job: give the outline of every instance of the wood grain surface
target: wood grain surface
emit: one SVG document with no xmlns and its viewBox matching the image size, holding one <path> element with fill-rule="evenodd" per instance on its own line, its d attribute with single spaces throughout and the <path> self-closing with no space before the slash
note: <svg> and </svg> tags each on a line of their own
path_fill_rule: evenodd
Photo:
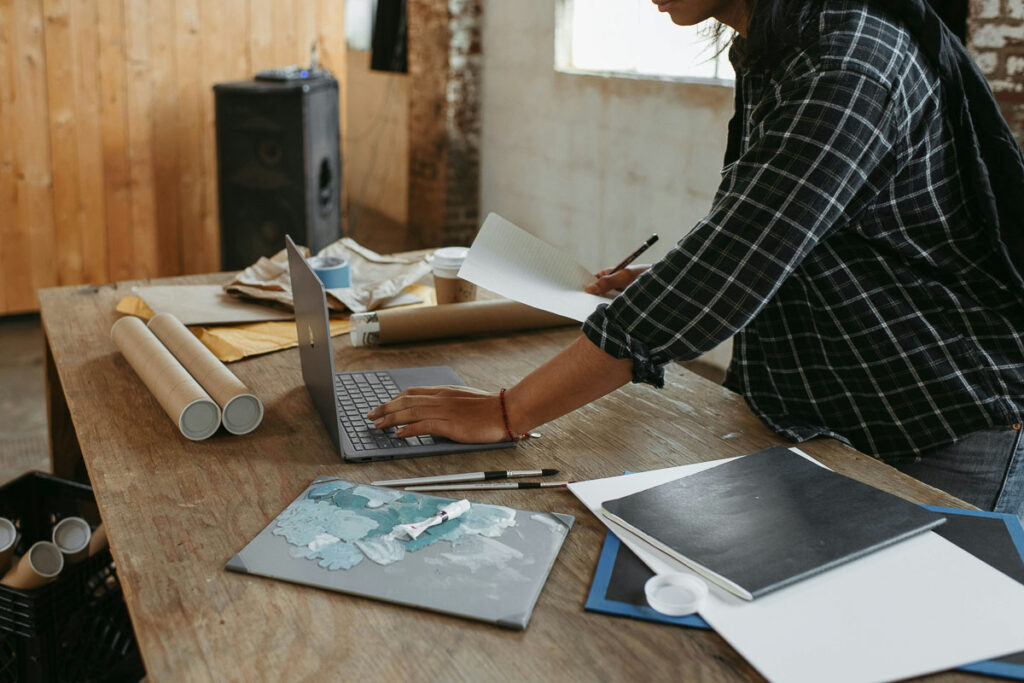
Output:
<svg viewBox="0 0 1024 683">
<path fill-rule="evenodd" d="M 760 680 L 760 676 L 716 634 L 584 612 L 583 608 L 606 529 L 565 490 L 478 492 L 472 501 L 573 514 L 577 518 L 541 595 L 528 630 L 520 632 L 370 600 L 224 571 L 224 564 L 275 517 L 318 474 L 360 481 L 503 468 L 558 467 L 567 479 L 579 480 L 738 455 L 782 443 L 749 412 L 741 397 L 677 367 L 668 368 L 666 389 L 632 385 L 539 429 L 544 436 L 511 450 L 355 465 L 341 464 L 301 382 L 298 352 L 293 349 L 232 364 L 231 369 L 265 402 L 265 420 L 254 433 L 238 437 L 221 432 L 202 443 L 184 439 L 109 340 L 115 304 L 135 282 L 97 288 L 66 287 L 41 291 L 42 316 L 53 359 L 106 527 L 150 681 L 323 679 L 372 681 L 617 680 L 725 681 Z M 335 361 L 338 371 L 448 363 L 471 385 L 493 389 L 509 385 L 566 345 L 578 332 L 570 329 L 372 349 L 350 347 L 345 337 L 335 341 Z M 835 441 L 805 443 L 804 450 L 836 470 L 916 502 L 964 506 L 959 502 Z M 160 282 L 205 283 L 224 276 L 190 276 Z M 968 680 L 967 674 L 945 673 L 928 680 Z"/>
<path fill-rule="evenodd" d="M 335 0 L 0 0 L 0 314 L 36 310 L 36 288 L 210 271 L 220 266 L 214 123 L 213 83 L 251 78 L 261 68 L 308 63 L 311 41 L 319 40 L 321 64 L 340 79 L 341 103 L 345 102 L 344 2 Z"/>
</svg>

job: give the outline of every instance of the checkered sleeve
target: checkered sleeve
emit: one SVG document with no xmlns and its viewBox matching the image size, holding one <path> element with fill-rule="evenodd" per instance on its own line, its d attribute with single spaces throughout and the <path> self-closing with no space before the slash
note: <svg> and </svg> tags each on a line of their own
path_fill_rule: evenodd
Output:
<svg viewBox="0 0 1024 683">
<path fill-rule="evenodd" d="M 860 192 L 871 192 L 869 178 L 878 171 L 895 172 L 882 166 L 895 164 L 895 136 L 889 123 L 890 88 L 876 78 L 846 69 L 809 72 L 781 82 L 770 105 L 771 109 L 750 132 L 750 142 L 734 164 L 727 168 L 709 214 L 665 256 L 608 305 L 601 305 L 584 323 L 583 332 L 593 343 L 614 357 L 633 359 L 633 381 L 663 386 L 663 365 L 670 360 L 692 360 L 727 339 L 751 321 L 789 275 L 822 238 L 849 219 L 845 212 Z"/>
</svg>

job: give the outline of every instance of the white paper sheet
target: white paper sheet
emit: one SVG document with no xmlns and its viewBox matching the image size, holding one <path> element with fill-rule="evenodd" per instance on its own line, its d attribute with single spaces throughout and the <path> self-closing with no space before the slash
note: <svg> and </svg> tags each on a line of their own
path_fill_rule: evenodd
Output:
<svg viewBox="0 0 1024 683">
<path fill-rule="evenodd" d="M 533 307 L 580 321 L 585 320 L 600 303 L 609 303 L 609 299 L 584 292 L 582 288 L 596 281 L 593 274 L 571 257 L 514 225 L 497 214 L 490 213 L 482 226 L 459 273 L 461 278 L 506 297 Z"/>
<path fill-rule="evenodd" d="M 783 682 L 858 682 L 895 680 L 939 671 L 1024 650 L 1024 587 L 931 531 L 926 533 L 750 602 L 742 600 L 713 585 L 701 616 L 769 680 Z M 601 503 L 725 463 L 728 459 L 572 484 L 568 488 L 654 572 L 679 571 L 692 574 L 686 567 L 600 514 Z"/>
</svg>

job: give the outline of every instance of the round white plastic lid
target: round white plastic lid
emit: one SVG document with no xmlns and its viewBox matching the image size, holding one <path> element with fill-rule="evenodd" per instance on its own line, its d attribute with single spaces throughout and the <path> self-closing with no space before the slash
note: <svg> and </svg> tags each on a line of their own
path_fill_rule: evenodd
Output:
<svg viewBox="0 0 1024 683">
<path fill-rule="evenodd" d="M 63 554 L 57 546 L 50 542 L 44 541 L 40 541 L 33 545 L 28 552 L 29 563 L 33 570 L 40 575 L 47 578 L 51 578 L 57 576 L 63 568 L 64 564 Z"/>
<path fill-rule="evenodd" d="M 183 434 L 191 440 L 201 440 L 207 438 L 217 431 L 220 424 L 221 418 L 219 406 L 207 399 L 199 399 L 189 404 L 182 412 L 179 419 L 179 426 Z"/>
<path fill-rule="evenodd" d="M 264 414 L 264 407 L 259 398 L 251 394 L 241 394 L 234 397 L 225 405 L 223 413 L 223 424 L 230 433 L 238 435 L 250 432 L 256 428 L 260 423 Z"/>
<path fill-rule="evenodd" d="M 0 551 L 6 550 L 15 543 L 17 534 L 14 524 L 8 519 L 0 517 Z"/>
<path fill-rule="evenodd" d="M 658 612 L 672 616 L 682 616 L 696 613 L 703 605 L 709 592 L 706 582 L 697 577 L 689 574 L 677 573 L 656 574 L 645 583 L 645 592 L 649 605 Z"/>
<path fill-rule="evenodd" d="M 457 271 L 462 265 L 468 255 L 469 251 L 469 247 L 444 247 L 434 251 L 431 257 L 430 261 L 433 267 L 437 269 Z"/>
<path fill-rule="evenodd" d="M 77 553 L 87 547 L 91 536 L 91 532 L 88 523 L 81 518 L 72 517 L 61 520 L 55 527 L 52 536 L 53 542 L 64 552 L 70 554 Z"/>
</svg>

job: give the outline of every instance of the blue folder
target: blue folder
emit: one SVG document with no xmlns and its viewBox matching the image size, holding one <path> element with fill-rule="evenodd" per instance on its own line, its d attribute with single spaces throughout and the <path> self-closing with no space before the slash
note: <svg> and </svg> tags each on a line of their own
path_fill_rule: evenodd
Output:
<svg viewBox="0 0 1024 683">
<path fill-rule="evenodd" d="M 613 533 L 607 532 L 585 608 L 590 611 L 694 628 L 711 629 L 699 615 L 675 617 L 662 614 L 647 606 L 643 585 L 653 574 Z M 1024 585 L 1024 531 L 1019 520 L 1012 515 L 935 506 L 921 506 L 947 515 L 947 522 L 933 531 L 1020 582 Z M 1024 651 L 1016 654 L 963 666 L 960 670 L 1024 681 Z"/>
</svg>

